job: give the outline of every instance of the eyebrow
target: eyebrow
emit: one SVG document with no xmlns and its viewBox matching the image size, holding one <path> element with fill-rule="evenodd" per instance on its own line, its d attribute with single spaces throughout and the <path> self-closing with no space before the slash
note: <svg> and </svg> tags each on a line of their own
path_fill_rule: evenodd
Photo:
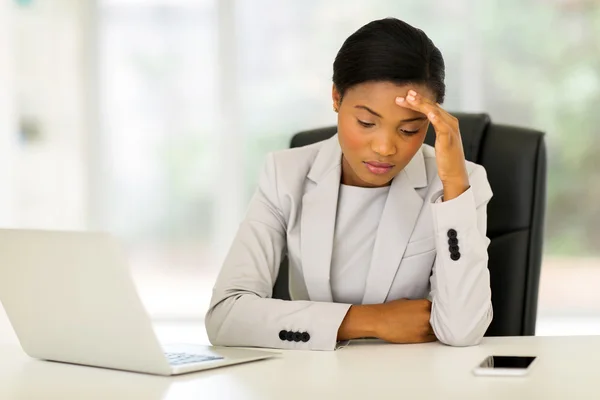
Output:
<svg viewBox="0 0 600 400">
<path fill-rule="evenodd" d="M 355 108 L 362 109 L 363 109 L 376 116 L 383 119 L 383 117 L 378 113 L 366 106 L 362 105 L 356 105 Z M 422 117 L 416 117 L 403 120 L 399 122 L 410 122 L 428 119 L 424 116 L 420 116 Z"/>
</svg>

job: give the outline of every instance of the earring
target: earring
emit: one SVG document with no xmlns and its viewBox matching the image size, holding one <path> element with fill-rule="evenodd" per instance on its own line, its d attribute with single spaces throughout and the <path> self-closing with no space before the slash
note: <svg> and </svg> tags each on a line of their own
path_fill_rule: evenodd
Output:
<svg viewBox="0 0 600 400">
<path fill-rule="evenodd" d="M 334 103 L 333 108 L 334 112 L 336 112 L 337 114 L 338 110 L 338 109 Z"/>
</svg>

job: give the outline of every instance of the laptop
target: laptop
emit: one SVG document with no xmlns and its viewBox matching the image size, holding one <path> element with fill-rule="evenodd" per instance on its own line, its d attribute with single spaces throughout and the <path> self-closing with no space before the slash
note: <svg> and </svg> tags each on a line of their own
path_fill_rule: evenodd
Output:
<svg viewBox="0 0 600 400">
<path fill-rule="evenodd" d="M 279 354 L 273 351 L 190 345 L 160 345 L 149 317 L 139 297 L 123 251 L 116 239 L 109 234 L 97 232 L 72 232 L 0 229 L 0 299 L 23 349 L 31 358 L 161 375 L 176 375 L 269 358 Z"/>
</svg>

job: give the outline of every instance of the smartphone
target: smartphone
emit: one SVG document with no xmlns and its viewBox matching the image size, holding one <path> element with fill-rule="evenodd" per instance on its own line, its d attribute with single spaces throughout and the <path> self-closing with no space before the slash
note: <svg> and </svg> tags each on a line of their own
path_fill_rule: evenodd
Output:
<svg viewBox="0 0 600 400">
<path fill-rule="evenodd" d="M 474 374 L 480 376 L 525 376 L 530 370 L 536 359 L 535 356 L 489 356 L 481 362 L 473 371 Z"/>
</svg>

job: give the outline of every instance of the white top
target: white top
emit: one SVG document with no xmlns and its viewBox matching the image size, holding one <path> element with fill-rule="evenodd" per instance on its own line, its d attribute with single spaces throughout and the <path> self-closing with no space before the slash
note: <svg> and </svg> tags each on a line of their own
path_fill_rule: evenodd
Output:
<svg viewBox="0 0 600 400">
<path fill-rule="evenodd" d="M 341 184 L 339 191 L 338 202 L 333 243 L 330 278 L 332 294 L 334 302 L 350 304 L 361 304 L 364 295 L 366 282 L 371 262 L 376 235 L 390 187 L 368 188 L 345 185 Z"/>
<path fill-rule="evenodd" d="M 279 400 L 283 397 L 290 400 L 303 399 L 435 399 L 485 400 L 526 399 L 598 399 L 598 376 L 597 367 L 600 363 L 600 337 L 532 337 L 486 337 L 480 346 L 455 348 L 438 343 L 407 345 L 390 345 L 367 341 L 351 341 L 349 346 L 337 351 L 284 351 L 282 355 L 272 359 L 189 374 L 171 378 L 72 365 L 31 360 L 15 345 L 0 346 L 0 400 L 31 399 L 91 400 L 110 399 L 186 399 L 190 398 Z M 516 378 L 475 377 L 471 370 L 489 355 L 533 355 L 538 357 L 528 376 Z M 173 330 L 179 335 L 186 327 Z M 364 382 L 377 382 L 370 386 Z"/>
</svg>

